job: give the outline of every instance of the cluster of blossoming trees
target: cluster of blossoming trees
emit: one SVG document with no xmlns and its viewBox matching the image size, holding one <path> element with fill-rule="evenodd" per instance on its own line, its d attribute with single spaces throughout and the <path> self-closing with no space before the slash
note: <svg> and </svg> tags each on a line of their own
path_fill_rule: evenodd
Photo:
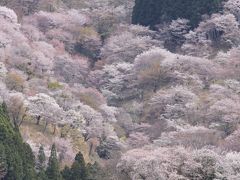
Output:
<svg viewBox="0 0 240 180">
<path fill-rule="evenodd" d="M 25 123 L 34 123 L 40 126 L 43 133 L 51 130 L 53 136 L 58 128 L 69 126 L 71 131 L 75 131 L 82 136 L 89 146 L 89 154 L 93 160 L 99 160 L 96 155 L 104 160 L 104 165 L 109 167 L 109 171 L 117 169 L 119 174 L 111 174 L 119 178 L 144 179 L 240 179 L 240 144 L 238 139 L 240 130 L 240 78 L 240 60 L 239 56 L 240 32 L 239 25 L 240 9 L 238 0 L 225 1 L 223 13 L 204 18 L 197 28 L 190 30 L 187 19 L 178 19 L 168 24 L 158 26 L 159 31 L 153 31 L 141 26 L 129 24 L 129 14 L 133 5 L 125 1 L 72 1 L 67 2 L 63 1 L 59 9 L 47 9 L 42 6 L 36 12 L 22 17 L 20 21 L 14 11 L 5 7 L 0 7 L 0 20 L 2 24 L 0 28 L 0 97 L 7 104 L 9 115 L 15 126 L 20 126 Z M 57 141 L 62 142 L 68 142 L 64 148 L 69 148 L 69 140 L 63 139 L 69 137 L 59 137 Z M 70 9 L 77 6 L 78 10 Z M 30 139 L 33 145 L 35 140 Z M 120 152 L 125 152 L 122 156 Z"/>
</svg>

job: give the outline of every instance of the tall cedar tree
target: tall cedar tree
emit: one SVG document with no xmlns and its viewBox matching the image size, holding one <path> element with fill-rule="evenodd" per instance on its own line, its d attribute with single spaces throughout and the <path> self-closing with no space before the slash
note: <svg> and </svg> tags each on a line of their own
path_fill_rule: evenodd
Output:
<svg viewBox="0 0 240 180">
<path fill-rule="evenodd" d="M 86 180 L 84 179 L 90 180 L 107 179 L 108 176 L 103 170 L 97 162 L 96 162 L 93 164 L 89 164 L 85 165 L 85 163 L 83 157 L 81 153 L 78 153 L 76 156 L 75 161 L 72 166 L 71 168 L 70 168 L 66 166 L 62 172 L 62 176 L 64 180 Z"/>
<path fill-rule="evenodd" d="M 88 176 L 88 180 L 94 180 L 103 179 L 107 179 L 108 175 L 97 162 L 93 163 L 95 164 L 89 164 L 89 163 L 87 164 Z"/>
<path fill-rule="evenodd" d="M 37 157 L 36 168 L 38 172 L 38 179 L 42 180 L 46 179 L 45 168 L 46 157 L 44 151 L 44 147 L 41 145 L 39 149 L 38 155 Z"/>
<path fill-rule="evenodd" d="M 7 172 L 7 165 L 6 158 L 5 149 L 2 143 L 0 143 L 0 179 L 4 178 Z"/>
<path fill-rule="evenodd" d="M 51 150 L 51 154 L 49 158 L 48 166 L 46 172 L 47 178 L 51 180 L 61 180 L 62 178 L 60 173 L 60 169 L 58 160 L 57 155 L 56 148 L 55 144 L 53 144 Z"/>
<path fill-rule="evenodd" d="M 36 157 L 38 157 L 36 165 L 36 167 L 39 172 L 44 170 L 46 159 L 46 157 L 44 151 L 44 147 L 41 145 L 38 152 L 38 156 Z"/>
<path fill-rule="evenodd" d="M 0 139 L 1 145 L 0 149 L 1 149 L 0 156 L 3 156 L 5 160 L 4 161 L 6 162 L 1 162 L 1 172 L 3 163 L 7 165 L 3 168 L 7 168 L 6 169 L 4 173 L 5 175 L 4 179 L 11 180 L 35 180 L 36 178 L 36 174 L 34 168 L 34 156 L 31 150 L 30 146 L 23 142 L 22 138 L 17 127 L 14 128 L 11 123 L 6 109 L 7 109 L 5 103 L 3 103 L 0 107 Z"/>
<path fill-rule="evenodd" d="M 74 163 L 72 164 L 71 171 L 71 180 L 86 180 L 88 176 L 88 174 L 84 159 L 84 158 L 81 152 L 80 152 L 76 155 Z"/>
<path fill-rule="evenodd" d="M 154 27 L 154 25 L 169 21 L 174 20 L 178 18 L 183 18 L 188 19 L 190 20 L 190 24 L 192 27 L 196 27 L 200 21 L 203 14 L 211 14 L 220 11 L 222 7 L 222 3 L 220 3 L 224 0 L 135 0 L 135 6 L 133 11 L 132 22 L 134 24 L 139 24 L 147 26 Z"/>
<path fill-rule="evenodd" d="M 69 167 L 65 166 L 65 167 L 62 171 L 61 173 L 64 180 L 71 180 L 71 169 Z"/>
</svg>

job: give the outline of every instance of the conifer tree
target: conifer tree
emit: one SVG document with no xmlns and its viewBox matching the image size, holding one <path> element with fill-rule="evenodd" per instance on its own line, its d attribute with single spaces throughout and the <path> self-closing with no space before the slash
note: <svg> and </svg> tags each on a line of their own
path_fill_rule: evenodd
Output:
<svg viewBox="0 0 240 180">
<path fill-rule="evenodd" d="M 44 152 L 44 148 L 42 144 L 39 149 L 38 155 L 37 157 L 36 168 L 38 172 L 38 178 L 39 180 L 43 180 L 46 179 L 45 168 L 46 157 Z"/>
<path fill-rule="evenodd" d="M 3 103 L 0 107 L 0 147 L 0 157 L 1 165 L 0 171 L 5 175 L 4 179 L 11 180 L 35 180 L 36 178 L 36 174 L 34 168 L 34 156 L 29 145 L 23 142 L 23 140 L 18 129 L 19 128 L 13 127 L 10 121 L 10 119 L 7 112 L 7 108 L 5 103 Z"/>
<path fill-rule="evenodd" d="M 87 167 L 88 173 L 88 180 L 94 180 L 103 179 L 107 179 L 108 174 L 107 174 L 97 162 L 96 162 L 93 164 L 88 163 L 86 167 Z"/>
<path fill-rule="evenodd" d="M 57 156 L 56 148 L 55 144 L 53 144 L 51 150 L 51 154 L 49 158 L 48 166 L 46 172 L 47 178 L 51 180 L 59 180 L 63 179 L 61 177 L 60 171 L 59 164 Z"/>
<path fill-rule="evenodd" d="M 0 179 L 3 179 L 5 176 L 7 172 L 7 166 L 6 157 L 5 150 L 3 144 L 0 144 Z"/>
<path fill-rule="evenodd" d="M 74 163 L 72 164 L 71 171 L 71 179 L 74 180 L 86 180 L 88 176 L 88 174 L 84 159 L 84 158 L 81 152 L 80 152 L 76 155 Z"/>
<path fill-rule="evenodd" d="M 37 161 L 36 167 L 39 172 L 44 170 L 46 158 L 44 151 L 44 149 L 43 145 L 41 145 L 38 152 Z"/>
<path fill-rule="evenodd" d="M 70 168 L 66 166 L 62 171 L 61 173 L 64 180 L 71 180 L 71 175 L 72 177 L 71 173 L 71 169 Z"/>
<path fill-rule="evenodd" d="M 35 162 L 35 157 L 31 149 L 30 145 L 29 145 L 25 143 L 24 142 L 23 150 L 22 152 L 24 153 L 23 166 L 23 173 L 24 175 L 23 180 L 35 180 L 36 178 L 36 173 L 34 168 Z"/>
</svg>

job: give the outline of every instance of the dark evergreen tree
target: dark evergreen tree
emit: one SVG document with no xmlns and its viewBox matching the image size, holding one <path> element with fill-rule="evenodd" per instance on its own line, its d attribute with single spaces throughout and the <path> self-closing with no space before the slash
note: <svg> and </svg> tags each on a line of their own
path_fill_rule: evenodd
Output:
<svg viewBox="0 0 240 180">
<path fill-rule="evenodd" d="M 101 167 L 96 161 L 94 164 L 87 164 L 88 176 L 88 180 L 94 180 L 103 179 L 107 179 L 107 175 L 108 176 L 106 172 L 104 172 L 104 171 Z"/>
<path fill-rule="evenodd" d="M 44 147 L 41 145 L 38 152 L 37 160 L 36 164 L 36 168 L 39 172 L 44 170 L 45 166 L 46 158 L 44 151 Z"/>
<path fill-rule="evenodd" d="M 63 179 L 61 177 L 59 164 L 57 156 L 56 148 L 55 144 L 53 144 L 51 150 L 51 154 L 49 158 L 48 166 L 46 171 L 46 175 L 49 180 L 59 180 Z"/>
<path fill-rule="evenodd" d="M 71 175 L 72 177 L 71 170 L 70 168 L 66 166 L 62 171 L 61 173 L 64 180 L 71 180 Z"/>
<path fill-rule="evenodd" d="M 24 178 L 22 179 L 27 180 L 36 179 L 36 173 L 34 168 L 35 164 L 35 157 L 32 151 L 30 146 L 29 145 L 24 143 L 23 149 L 24 157 L 25 157 L 23 161 L 24 174 Z"/>
<path fill-rule="evenodd" d="M 0 106 L 0 134 L 1 150 L 0 154 L 4 157 L 6 165 L 5 168 L 6 168 L 6 172 L 5 179 L 10 180 L 25 180 L 23 179 L 31 180 L 35 180 L 36 178 L 36 174 L 34 168 L 34 157 L 30 147 L 25 143 L 24 143 L 20 134 L 18 128 L 14 128 L 11 123 L 8 115 L 6 109 L 7 109 L 5 104 L 3 103 L 4 104 Z"/>
<path fill-rule="evenodd" d="M 135 2 L 135 6 L 133 12 L 132 20 L 133 24 L 139 24 L 152 27 L 152 28 L 157 24 L 173 20 L 179 18 L 183 18 L 188 19 L 190 20 L 190 24 L 192 27 L 196 27 L 201 19 L 202 14 L 212 14 L 212 13 L 220 11 L 222 6 L 221 3 L 224 0 L 136 0 Z"/>
<path fill-rule="evenodd" d="M 81 152 L 80 152 L 76 155 L 74 163 L 72 164 L 71 171 L 71 180 L 86 180 L 88 176 L 88 174 L 84 159 L 84 158 Z"/>
<path fill-rule="evenodd" d="M 43 180 L 46 179 L 45 168 L 46 157 L 44 151 L 44 147 L 41 145 L 39 149 L 38 155 L 37 157 L 36 168 L 38 172 L 38 179 L 41 180 L 39 179 Z"/>
<path fill-rule="evenodd" d="M 0 179 L 4 178 L 7 172 L 7 163 L 6 158 L 5 149 L 3 145 L 3 144 L 0 143 Z"/>
<path fill-rule="evenodd" d="M 85 165 L 85 162 L 83 156 L 81 152 L 80 152 L 76 155 L 75 159 L 74 163 L 73 163 L 71 168 L 67 167 L 67 166 L 63 169 L 61 173 L 64 180 L 94 180 L 107 179 L 107 175 L 103 170 L 98 163 L 90 164 Z"/>
</svg>

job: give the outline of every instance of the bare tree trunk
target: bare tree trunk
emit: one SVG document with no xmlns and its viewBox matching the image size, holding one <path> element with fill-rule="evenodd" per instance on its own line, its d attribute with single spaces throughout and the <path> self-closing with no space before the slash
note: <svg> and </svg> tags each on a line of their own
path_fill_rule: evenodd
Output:
<svg viewBox="0 0 240 180">
<path fill-rule="evenodd" d="M 84 141 L 87 142 L 90 138 L 89 134 L 87 133 L 83 134 L 82 134 L 84 138 Z"/>
<path fill-rule="evenodd" d="M 40 124 L 41 116 L 37 116 L 37 120 L 36 125 L 39 125 Z"/>
<path fill-rule="evenodd" d="M 15 128 L 18 128 L 18 125 L 17 118 L 13 118 L 13 123 Z"/>
<path fill-rule="evenodd" d="M 91 141 L 90 146 L 89 155 L 91 155 L 92 154 L 93 144 Z"/>
<path fill-rule="evenodd" d="M 45 133 L 47 128 L 48 122 L 46 121 L 43 133 Z"/>
<path fill-rule="evenodd" d="M 54 126 L 53 135 L 55 135 L 56 131 L 56 124 L 52 125 Z"/>
<path fill-rule="evenodd" d="M 23 122 L 25 117 L 26 117 L 26 115 L 22 115 L 24 116 L 22 117 L 20 122 L 18 126 L 20 127 L 21 126 Z"/>
</svg>

